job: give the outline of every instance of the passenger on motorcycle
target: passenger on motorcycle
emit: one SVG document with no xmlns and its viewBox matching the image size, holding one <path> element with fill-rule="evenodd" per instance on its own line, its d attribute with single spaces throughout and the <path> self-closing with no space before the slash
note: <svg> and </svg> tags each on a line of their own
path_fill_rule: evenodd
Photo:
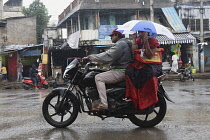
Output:
<svg viewBox="0 0 210 140">
<path fill-rule="evenodd" d="M 156 78 L 162 74 L 162 65 L 160 64 L 145 63 L 135 60 L 135 62 L 128 66 L 125 73 L 126 77 L 126 97 L 131 99 L 127 100 L 128 101 L 133 101 L 134 105 L 136 109 L 144 109 L 150 106 L 155 104 L 158 100 L 157 94 L 158 90 L 158 78 Z M 158 47 L 160 47 L 159 43 L 158 42 L 155 37 L 150 37 L 148 32 L 140 31 L 138 31 L 139 38 L 136 38 L 136 34 L 133 35 L 132 46 L 132 50 L 134 54 L 134 50 L 139 49 L 143 50 L 144 51 L 144 55 L 147 59 L 151 59 L 155 54 Z"/>
<path fill-rule="evenodd" d="M 31 69 L 30 67 L 29 74 L 29 75 L 35 86 L 35 89 L 39 89 L 37 87 L 38 83 L 37 76 L 36 76 L 38 72 L 38 70 L 37 70 L 35 65 L 33 64 Z"/>
<path fill-rule="evenodd" d="M 106 51 L 98 54 L 93 54 L 83 58 L 83 60 L 85 59 L 89 59 L 94 62 L 96 62 L 100 64 L 108 64 L 110 65 L 110 69 L 109 71 L 98 74 L 95 76 L 95 80 L 100 99 L 100 103 L 97 107 L 92 109 L 93 110 L 108 109 L 107 97 L 106 92 L 106 88 L 105 84 L 114 84 L 125 80 L 125 69 L 131 62 L 133 56 L 132 54 L 131 47 L 132 43 L 123 37 L 125 36 L 116 30 L 118 29 L 116 29 L 108 36 L 110 36 L 113 43 L 115 43 L 113 47 Z"/>
</svg>

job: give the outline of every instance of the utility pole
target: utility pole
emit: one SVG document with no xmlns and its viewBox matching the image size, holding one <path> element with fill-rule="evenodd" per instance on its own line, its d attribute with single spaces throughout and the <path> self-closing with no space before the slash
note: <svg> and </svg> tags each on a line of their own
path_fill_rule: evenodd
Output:
<svg viewBox="0 0 210 140">
<path fill-rule="evenodd" d="M 154 21 L 154 13 L 153 4 L 153 0 L 150 0 L 150 19 L 153 23 Z"/>
<path fill-rule="evenodd" d="M 201 52 L 201 49 L 204 50 L 204 43 L 203 45 L 204 41 L 204 37 L 203 24 L 203 16 L 204 12 L 203 5 L 203 0 L 201 0 L 200 3 L 200 43 L 203 44 L 199 46 L 199 70 L 200 72 L 204 72 L 204 51 Z"/>
<path fill-rule="evenodd" d="M 0 0 L 0 19 L 4 18 L 3 17 L 3 0 Z"/>
<path fill-rule="evenodd" d="M 203 16 L 204 12 L 203 5 L 203 0 L 201 0 L 200 5 L 200 43 L 204 42 L 204 37 L 203 24 Z"/>
</svg>

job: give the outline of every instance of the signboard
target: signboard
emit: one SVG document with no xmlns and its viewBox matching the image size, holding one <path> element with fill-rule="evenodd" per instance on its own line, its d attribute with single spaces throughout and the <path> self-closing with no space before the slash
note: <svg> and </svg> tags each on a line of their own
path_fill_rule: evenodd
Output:
<svg viewBox="0 0 210 140">
<path fill-rule="evenodd" d="M 42 64 L 48 64 L 48 54 L 42 54 Z"/>
<path fill-rule="evenodd" d="M 99 25 L 98 28 L 98 39 L 101 40 L 111 40 L 110 36 L 107 36 L 112 33 L 113 30 L 117 28 L 117 25 Z"/>
</svg>

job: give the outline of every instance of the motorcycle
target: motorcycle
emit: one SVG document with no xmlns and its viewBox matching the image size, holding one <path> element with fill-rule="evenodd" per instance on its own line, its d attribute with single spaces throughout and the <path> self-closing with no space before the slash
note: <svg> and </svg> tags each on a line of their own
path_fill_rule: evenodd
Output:
<svg viewBox="0 0 210 140">
<path fill-rule="evenodd" d="M 95 116 L 99 117 L 103 120 L 108 117 L 123 118 L 127 118 L 134 124 L 138 126 L 147 128 L 152 127 L 160 123 L 163 119 L 166 113 L 167 108 L 166 99 L 171 102 L 173 102 L 168 96 L 163 87 L 161 83 L 161 79 L 166 76 L 165 74 L 159 77 L 158 101 L 156 104 L 149 107 L 145 109 L 138 110 L 134 108 L 133 102 L 126 102 L 125 93 L 126 90 L 125 85 L 125 81 L 117 84 L 106 84 L 107 91 L 108 109 L 100 110 L 92 110 L 92 108 L 98 105 L 99 99 L 99 95 L 95 83 L 94 77 L 98 74 L 107 70 L 95 68 L 90 67 L 94 64 L 90 62 L 86 64 L 83 69 L 78 59 L 74 59 L 66 68 L 62 78 L 68 79 L 70 83 L 68 88 L 61 88 L 53 89 L 51 93 L 45 98 L 42 107 L 42 112 L 45 119 L 49 124 L 53 126 L 58 128 L 62 128 L 66 127 L 70 125 L 75 121 L 77 117 L 79 112 L 82 113 L 82 112 L 86 113 L 91 116 Z"/>
<path fill-rule="evenodd" d="M 37 88 L 42 88 L 43 86 L 44 89 L 48 89 L 48 83 L 45 78 L 42 74 L 43 73 L 39 71 L 36 75 L 38 81 L 38 85 L 36 85 Z M 23 77 L 22 84 L 22 85 L 25 90 L 29 90 L 31 88 L 35 88 L 35 86 L 32 80 L 30 77 Z"/>
<path fill-rule="evenodd" d="M 192 79 L 190 80 L 194 81 L 195 80 L 192 74 L 192 73 L 189 68 L 191 66 L 189 66 L 185 68 L 181 68 L 177 70 L 180 80 L 180 81 L 184 82 L 186 80 Z"/>
</svg>

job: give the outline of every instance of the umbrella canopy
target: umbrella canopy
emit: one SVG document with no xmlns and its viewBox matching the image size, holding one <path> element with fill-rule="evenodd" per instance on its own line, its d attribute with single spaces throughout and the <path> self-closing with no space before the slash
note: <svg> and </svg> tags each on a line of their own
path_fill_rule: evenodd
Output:
<svg viewBox="0 0 210 140">
<path fill-rule="evenodd" d="M 159 34 L 167 36 L 169 38 L 174 40 L 175 38 L 171 31 L 167 28 L 164 26 L 157 23 L 151 22 L 152 21 L 136 20 L 132 20 L 127 22 L 122 25 L 121 24 L 117 30 L 118 31 L 122 33 L 123 34 L 132 34 L 136 32 L 137 31 L 142 31 L 149 32 L 149 34 L 151 37 L 155 37 Z"/>
</svg>

